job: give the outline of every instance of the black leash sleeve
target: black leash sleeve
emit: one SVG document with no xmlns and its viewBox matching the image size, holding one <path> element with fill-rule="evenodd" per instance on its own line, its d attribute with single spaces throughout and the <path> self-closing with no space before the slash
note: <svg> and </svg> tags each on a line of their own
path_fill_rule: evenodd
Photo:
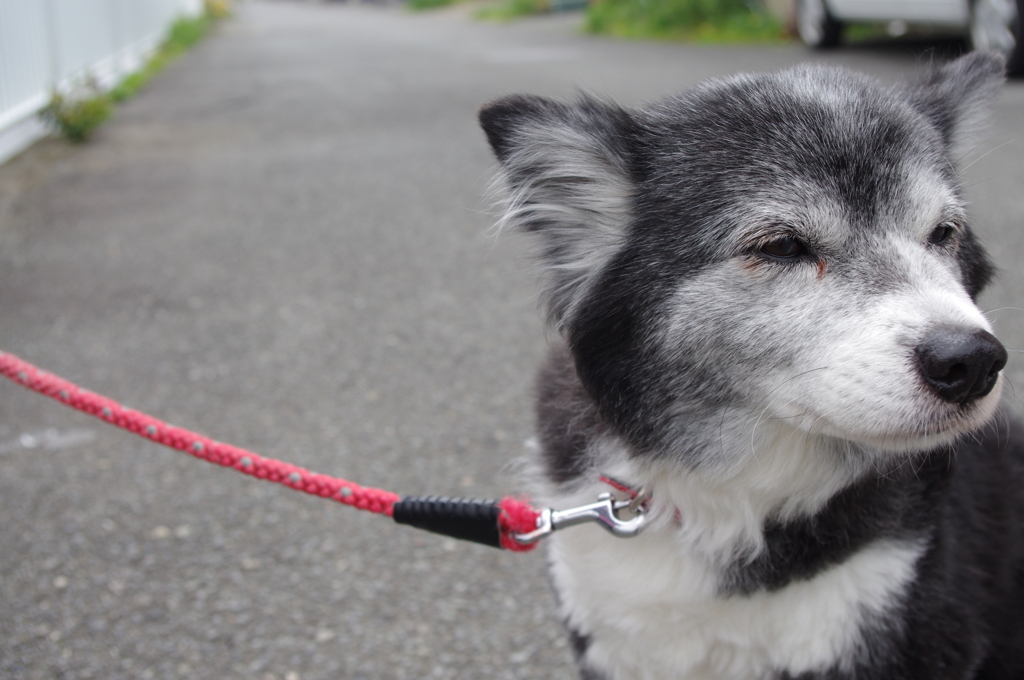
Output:
<svg viewBox="0 0 1024 680">
<path fill-rule="evenodd" d="M 393 505 L 393 518 L 395 522 L 460 539 L 500 548 L 501 539 L 498 521 L 500 510 L 495 500 L 463 499 L 432 496 L 424 497 L 404 497 Z"/>
</svg>

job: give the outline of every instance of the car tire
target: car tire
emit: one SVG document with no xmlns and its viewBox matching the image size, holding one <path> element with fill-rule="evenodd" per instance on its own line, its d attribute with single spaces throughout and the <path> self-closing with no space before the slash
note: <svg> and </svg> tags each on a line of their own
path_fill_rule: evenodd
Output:
<svg viewBox="0 0 1024 680">
<path fill-rule="evenodd" d="M 843 25 L 832 16 L 824 0 L 797 0 L 796 7 L 796 27 L 801 40 L 810 47 L 817 49 L 836 47 L 840 42 Z"/>
<path fill-rule="evenodd" d="M 1008 73 L 1012 76 L 1024 76 L 1024 45 L 1021 36 L 1021 26 L 1024 15 L 1024 0 L 972 0 L 970 8 L 970 25 L 969 38 L 972 49 L 997 51 L 1006 55 Z"/>
</svg>

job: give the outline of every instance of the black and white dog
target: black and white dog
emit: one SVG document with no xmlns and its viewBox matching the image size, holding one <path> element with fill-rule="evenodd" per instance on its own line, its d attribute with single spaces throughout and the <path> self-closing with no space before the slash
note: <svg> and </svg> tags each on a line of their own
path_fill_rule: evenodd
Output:
<svg viewBox="0 0 1024 680">
<path fill-rule="evenodd" d="M 892 86 L 840 69 L 809 67 L 717 80 L 634 111 L 585 97 L 572 104 L 516 95 L 486 105 L 479 115 L 508 189 L 503 221 L 533 235 L 546 271 L 544 301 L 558 336 L 539 384 L 538 498 L 556 509 L 593 502 L 609 476 L 650 492 L 646 532 L 627 541 L 590 526 L 559 532 L 549 542 L 552 575 L 583 678 L 602 680 L 820 678 L 922 679 L 1024 678 L 1024 434 L 998 406 L 1006 354 L 974 300 L 993 270 L 969 225 L 955 162 L 1003 82 L 1003 63 L 997 56 L 975 53 L 931 71 L 915 82 Z"/>
</svg>

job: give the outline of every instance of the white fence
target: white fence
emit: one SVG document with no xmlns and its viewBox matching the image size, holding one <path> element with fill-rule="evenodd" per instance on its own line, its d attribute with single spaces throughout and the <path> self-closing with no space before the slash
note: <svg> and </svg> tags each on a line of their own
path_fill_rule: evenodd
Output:
<svg viewBox="0 0 1024 680">
<path fill-rule="evenodd" d="M 202 11 L 203 0 L 0 0 L 0 164 L 46 132 L 35 114 L 48 102 L 54 88 L 66 87 L 88 76 L 108 87 L 124 75 L 138 68 L 165 36 L 167 29 L 176 18 L 187 15 L 193 16 Z"/>
</svg>

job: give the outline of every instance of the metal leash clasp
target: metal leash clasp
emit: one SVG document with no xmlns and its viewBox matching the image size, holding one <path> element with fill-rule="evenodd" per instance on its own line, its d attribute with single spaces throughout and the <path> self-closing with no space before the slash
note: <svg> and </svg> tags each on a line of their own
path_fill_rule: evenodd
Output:
<svg viewBox="0 0 1024 680">
<path fill-rule="evenodd" d="M 600 493 L 597 502 L 564 510 L 544 509 L 537 520 L 537 528 L 533 531 L 521 534 L 514 534 L 513 538 L 519 543 L 524 544 L 534 543 L 559 529 L 589 522 L 596 522 L 615 536 L 624 537 L 632 537 L 638 535 L 646 526 L 645 503 L 648 497 L 642 490 L 635 498 L 620 500 L 615 500 L 611 493 Z M 633 516 L 627 519 L 619 518 L 620 511 L 632 512 Z"/>
</svg>

